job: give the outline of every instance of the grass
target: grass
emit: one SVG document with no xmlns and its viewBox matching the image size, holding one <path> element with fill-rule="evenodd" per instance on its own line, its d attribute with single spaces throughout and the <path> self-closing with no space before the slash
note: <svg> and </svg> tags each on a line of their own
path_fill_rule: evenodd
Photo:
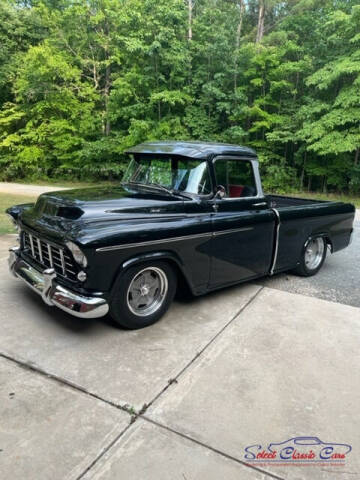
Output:
<svg viewBox="0 0 360 480">
<path fill-rule="evenodd" d="M 360 208 L 360 197 L 357 197 L 345 194 L 333 193 L 328 193 L 326 194 L 322 193 L 310 192 L 304 191 L 306 192 L 301 192 L 291 193 L 287 194 L 290 196 L 308 198 L 319 200 L 340 201 L 355 204 L 356 208 Z"/>
<path fill-rule="evenodd" d="M 5 213 L 5 210 L 9 207 L 13 205 L 32 202 L 36 201 L 36 196 L 20 195 L 14 195 L 6 193 L 0 193 L 0 234 L 11 233 L 15 233 L 15 229 L 12 224 L 10 220 Z"/>
<path fill-rule="evenodd" d="M 108 181 L 102 180 L 104 181 L 98 181 L 88 182 L 82 181 L 60 180 L 42 179 L 36 180 L 24 178 L 25 179 L 14 180 L 9 183 L 25 184 L 29 185 L 46 186 L 51 186 L 69 188 L 77 188 L 92 187 L 105 186 L 118 185 L 120 182 L 120 180 Z"/>
</svg>

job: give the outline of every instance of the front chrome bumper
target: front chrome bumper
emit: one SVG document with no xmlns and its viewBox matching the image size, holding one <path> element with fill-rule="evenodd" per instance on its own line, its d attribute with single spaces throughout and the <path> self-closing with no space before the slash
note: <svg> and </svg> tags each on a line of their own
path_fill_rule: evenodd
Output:
<svg viewBox="0 0 360 480">
<path fill-rule="evenodd" d="M 63 287 L 56 282 L 56 273 L 52 267 L 41 272 L 31 266 L 19 256 L 19 247 L 12 247 L 10 251 L 8 262 L 11 273 L 16 277 L 21 279 L 31 288 L 40 295 L 45 303 L 51 306 L 55 306 L 74 316 L 82 318 L 96 318 L 101 317 L 107 314 L 109 310 L 108 304 L 104 298 L 92 296 L 82 296 Z"/>
</svg>

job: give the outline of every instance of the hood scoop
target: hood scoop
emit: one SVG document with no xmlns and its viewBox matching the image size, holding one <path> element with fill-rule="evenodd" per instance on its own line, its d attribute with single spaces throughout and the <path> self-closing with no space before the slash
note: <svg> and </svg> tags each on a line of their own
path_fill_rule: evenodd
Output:
<svg viewBox="0 0 360 480">
<path fill-rule="evenodd" d="M 75 220 L 80 218 L 84 212 L 81 208 L 77 206 L 67 205 L 63 205 L 50 197 L 44 195 L 39 197 L 36 203 L 35 208 L 35 212 L 38 217 L 43 215 L 62 218 Z"/>
<path fill-rule="evenodd" d="M 76 220 L 80 218 L 83 214 L 84 212 L 81 208 L 77 207 L 58 207 L 57 216 L 60 217 L 68 219 Z"/>
</svg>

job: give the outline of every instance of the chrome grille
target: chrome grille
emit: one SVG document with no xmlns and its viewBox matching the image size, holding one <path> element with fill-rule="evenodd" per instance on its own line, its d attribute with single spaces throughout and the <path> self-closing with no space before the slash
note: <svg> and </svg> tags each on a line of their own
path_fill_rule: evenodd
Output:
<svg viewBox="0 0 360 480">
<path fill-rule="evenodd" d="M 26 231 L 22 231 L 22 248 L 24 253 L 32 258 L 44 268 L 54 268 L 57 273 L 72 280 L 76 280 L 78 269 L 70 253 L 63 248 L 53 245 Z"/>
</svg>

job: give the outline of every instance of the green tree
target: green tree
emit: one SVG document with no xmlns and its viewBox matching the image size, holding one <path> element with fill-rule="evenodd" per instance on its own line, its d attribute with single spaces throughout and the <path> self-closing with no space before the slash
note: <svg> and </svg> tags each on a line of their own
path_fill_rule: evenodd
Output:
<svg viewBox="0 0 360 480">
<path fill-rule="evenodd" d="M 16 2 L 8 1 L 2 1 L 0 4 L 0 109 L 2 104 L 12 99 L 11 85 L 15 77 L 17 65 L 21 58 L 22 53 L 26 52 L 29 47 L 37 44 L 45 38 L 48 32 L 43 24 L 41 16 L 39 12 L 36 8 L 18 7 Z"/>
<path fill-rule="evenodd" d="M 96 92 L 89 84 L 82 82 L 80 70 L 72 64 L 65 54 L 46 43 L 30 48 L 17 72 L 17 77 L 13 89 L 15 103 L 7 103 L 2 111 L 0 121 L 1 130 L 0 159 L 12 176 L 24 171 L 28 174 L 46 175 L 60 168 L 75 169 L 85 138 L 90 138 L 96 129 L 96 115 L 94 111 L 96 99 Z"/>
<path fill-rule="evenodd" d="M 346 172 L 351 173 L 350 154 L 353 158 L 352 162 L 356 170 L 359 159 L 360 137 L 360 37 L 359 29 L 360 21 L 360 6 L 355 6 L 350 14 L 340 11 L 334 12 L 324 26 L 324 32 L 330 57 L 328 62 L 308 77 L 306 82 L 309 87 L 315 87 L 315 98 L 308 98 L 300 113 L 304 121 L 300 136 L 308 144 L 308 149 L 327 159 L 325 166 L 323 159 L 319 165 L 320 172 L 324 178 L 324 190 L 328 184 L 345 187 Z"/>
<path fill-rule="evenodd" d="M 359 61 L 359 7 L 357 0 L 193 0 L 26 0 L 2 0 L 0 7 L 0 157 L 2 178 L 14 178 L 23 175 L 41 176 L 58 174 L 87 175 L 95 178 L 117 176 L 123 171 L 122 152 L 130 145 L 149 139 L 196 139 L 243 143 L 255 147 L 260 157 L 265 188 L 284 192 L 292 188 L 325 189 L 360 192 L 359 137 Z"/>
</svg>

